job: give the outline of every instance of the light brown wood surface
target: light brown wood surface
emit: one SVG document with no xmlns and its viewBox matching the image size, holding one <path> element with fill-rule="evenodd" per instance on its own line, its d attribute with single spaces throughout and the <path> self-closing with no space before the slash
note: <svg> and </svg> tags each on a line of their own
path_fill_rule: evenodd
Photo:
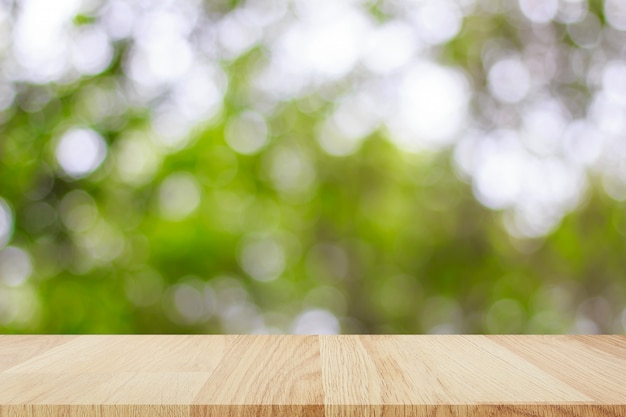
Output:
<svg viewBox="0 0 626 417">
<path fill-rule="evenodd" d="M 163 335 L 121 336 L 85 335 L 81 336 L 0 336 L 0 417 L 17 416 L 39 417 L 70 416 L 128 417 L 166 416 L 170 417 L 267 416 L 279 417 L 358 416 L 404 417 L 569 416 L 615 417 L 626 416 L 626 336 L 423 336 L 401 335 L 341 336 L 219 336 Z"/>
</svg>

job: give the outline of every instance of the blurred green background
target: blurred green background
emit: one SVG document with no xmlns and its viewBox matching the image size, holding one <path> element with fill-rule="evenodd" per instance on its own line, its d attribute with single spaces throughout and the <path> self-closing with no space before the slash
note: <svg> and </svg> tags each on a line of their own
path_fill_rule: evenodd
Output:
<svg viewBox="0 0 626 417">
<path fill-rule="evenodd" d="M 11 333 L 618 333 L 626 331 L 626 3 L 621 0 L 343 0 L 184 0 L 0 0 L 0 332 Z"/>
</svg>

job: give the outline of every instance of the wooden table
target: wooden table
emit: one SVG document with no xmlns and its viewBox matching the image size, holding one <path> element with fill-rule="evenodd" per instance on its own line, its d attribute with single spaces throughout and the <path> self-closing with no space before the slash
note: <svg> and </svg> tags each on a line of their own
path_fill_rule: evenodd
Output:
<svg viewBox="0 0 626 417">
<path fill-rule="evenodd" d="M 201 336 L 182 335 L 104 336 L 56 336 L 0 336 L 0 417 L 17 416 L 39 417 L 72 416 L 146 416 L 274 416 L 279 417 L 310 416 L 497 417 L 626 416 L 626 336 L 402 336 L 388 335 L 366 336 Z"/>
</svg>

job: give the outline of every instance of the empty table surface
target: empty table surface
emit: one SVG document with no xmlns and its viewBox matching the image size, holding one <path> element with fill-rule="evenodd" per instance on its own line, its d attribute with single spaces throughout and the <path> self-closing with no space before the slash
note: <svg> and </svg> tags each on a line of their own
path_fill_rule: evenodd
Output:
<svg viewBox="0 0 626 417">
<path fill-rule="evenodd" d="M 0 416 L 119 416 L 277 416 L 401 416 L 406 417 L 481 416 L 626 416 L 626 336 L 489 336 L 353 335 L 349 336 L 207 335 L 50 335 L 46 336 L 0 336 Z"/>
</svg>

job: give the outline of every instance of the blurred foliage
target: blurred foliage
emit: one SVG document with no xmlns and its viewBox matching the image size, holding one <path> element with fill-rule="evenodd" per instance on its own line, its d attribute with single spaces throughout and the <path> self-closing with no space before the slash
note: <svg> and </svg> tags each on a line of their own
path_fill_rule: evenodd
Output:
<svg viewBox="0 0 626 417">
<path fill-rule="evenodd" d="M 562 102 L 573 120 L 585 117 L 597 91 L 591 64 L 623 58 L 623 33 L 606 23 L 604 2 L 590 0 L 585 13 L 597 14 L 604 38 L 595 45 L 578 45 L 569 32 L 574 23 L 534 22 L 522 13 L 518 2 L 494 1 L 456 2 L 466 8 L 459 33 L 420 52 L 441 65 L 463 69 L 471 93 L 466 124 L 445 144 L 407 152 L 390 140 L 394 133 L 381 124 L 363 135 L 355 149 L 339 156 L 319 140 L 321 125 L 339 108 L 342 98 L 370 84 L 371 76 L 357 70 L 328 82 L 309 81 L 309 87 L 271 100 L 254 90 L 254 76 L 270 60 L 269 46 L 261 41 L 244 50 L 205 52 L 214 65 L 212 78 L 225 87 L 217 111 L 187 128 L 179 138 L 167 139 L 177 123 L 160 125 L 158 117 L 174 88 L 144 93 L 129 65 L 136 44 L 130 34 L 109 37 L 111 57 L 97 72 L 30 80 L 12 76 L 16 61 L 9 46 L 4 47 L 2 94 L 9 98 L 0 113 L 0 215 L 0 232 L 6 228 L 0 260 L 0 331 L 7 333 L 194 333 L 309 332 L 380 333 L 498 333 L 623 332 L 626 326 L 625 246 L 626 210 L 615 187 L 609 188 L 603 160 L 585 168 L 581 196 L 540 233 L 517 234 L 506 226 L 515 214 L 514 205 L 495 205 L 481 197 L 479 181 L 459 168 L 457 143 L 467 131 L 519 130 L 528 105 L 496 100 L 489 84 L 489 66 L 495 53 L 505 56 L 512 51 L 553 58 L 550 78 L 540 88 Z M 76 30 L 104 24 L 108 8 L 124 2 L 92 2 L 74 11 L 68 23 Z M 355 2 L 378 25 L 398 19 L 397 2 Z M 206 22 L 225 20 L 247 2 L 208 1 L 201 4 Z M 98 133 L 106 147 L 82 147 L 77 140 L 62 148 L 64 135 L 76 128 Z M 9 34 L 20 15 L 20 4 L 4 1 L 2 18 Z M 267 144 L 230 141 L 228 134 L 253 137 L 267 130 Z M 573 60 L 591 63 L 576 76 L 569 75 Z M 202 44 L 200 19 L 189 41 Z M 546 75 L 531 67 L 530 79 Z M 134 14 L 150 13 L 145 4 Z M 288 9 L 283 20 L 298 13 Z M 622 120 L 625 112 L 610 116 Z"/>
</svg>

